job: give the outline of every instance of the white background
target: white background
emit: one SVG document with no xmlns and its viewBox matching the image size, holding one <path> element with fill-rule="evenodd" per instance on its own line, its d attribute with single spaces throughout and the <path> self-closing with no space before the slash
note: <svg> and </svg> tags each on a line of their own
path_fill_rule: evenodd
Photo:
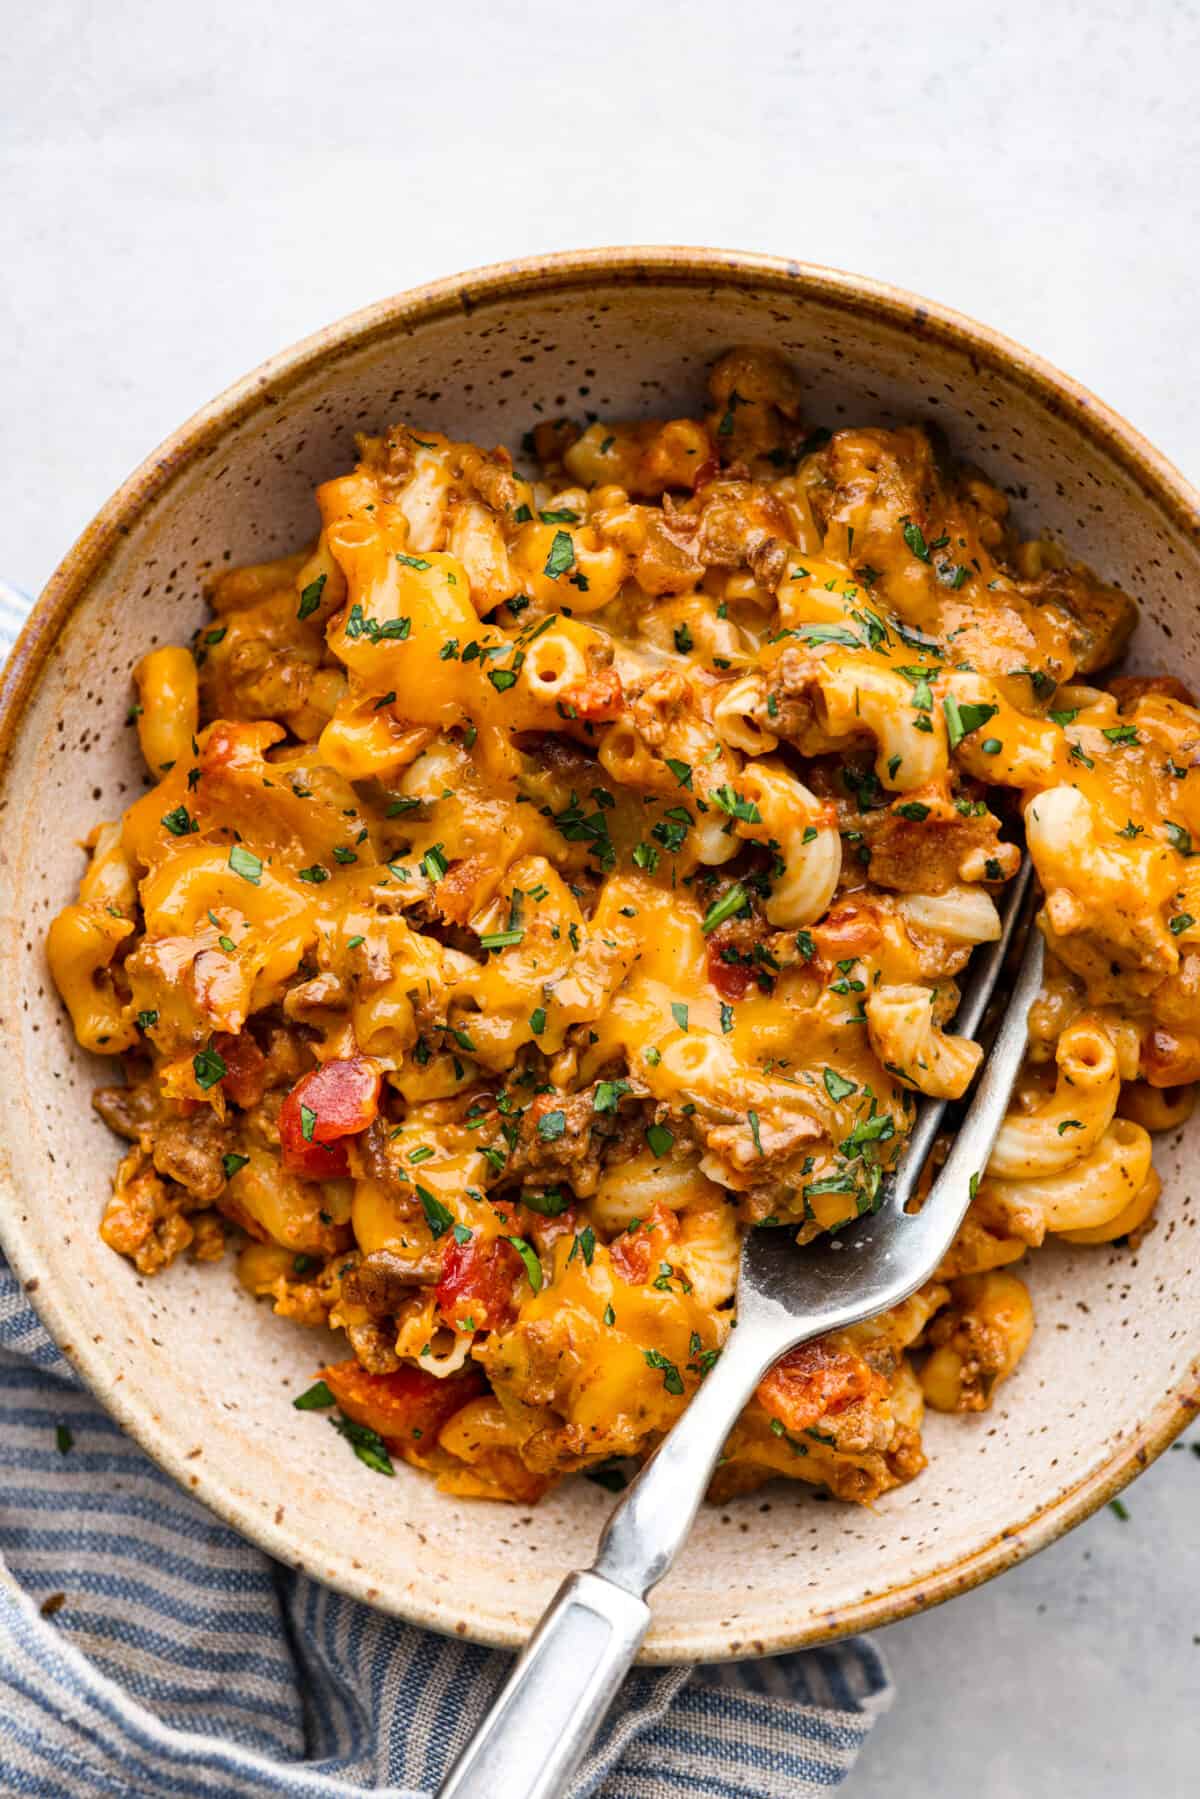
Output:
<svg viewBox="0 0 1200 1799">
<path fill-rule="evenodd" d="M 208 397 L 272 352 L 347 311 L 416 282 L 491 260 L 570 246 L 673 241 L 770 251 L 869 273 L 939 298 L 1027 342 L 1113 403 L 1195 479 L 1200 476 L 1197 329 L 1200 18 L 1191 0 L 1011 0 L 1003 7 L 944 0 L 659 5 L 616 0 L 596 9 L 484 0 L 439 5 L 183 0 L 5 0 L 0 247 L 6 276 L 0 349 L 5 427 L 0 445 L 0 571 L 33 592 L 99 504 L 155 443 Z M 881 1634 L 900 1692 L 845 1790 L 849 1798 L 1172 1799 L 1200 1786 L 1200 1458 L 1169 1453 L 1127 1495 L 1128 1523 L 1106 1510 L 1052 1550 L 979 1592 Z"/>
</svg>

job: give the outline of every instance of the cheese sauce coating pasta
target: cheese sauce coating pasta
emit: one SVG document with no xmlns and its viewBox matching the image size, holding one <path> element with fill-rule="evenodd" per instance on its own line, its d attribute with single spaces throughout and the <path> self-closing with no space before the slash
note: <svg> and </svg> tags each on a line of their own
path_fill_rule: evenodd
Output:
<svg viewBox="0 0 1200 1799">
<path fill-rule="evenodd" d="M 949 465 L 922 428 L 814 430 L 795 374 L 769 351 L 735 349 L 714 366 L 702 419 L 536 427 L 525 466 L 420 425 L 360 439 L 358 466 L 317 490 L 320 532 L 309 550 L 222 576 L 193 645 L 151 649 L 134 670 L 148 791 L 90 837 L 79 897 L 51 925 L 48 960 L 82 1046 L 124 1060 L 125 1083 L 96 1095 L 102 1117 L 129 1142 L 100 1231 L 146 1275 L 180 1254 L 217 1260 L 232 1230 L 242 1283 L 287 1319 L 344 1332 L 349 1351 L 307 1403 L 337 1403 L 362 1458 L 385 1472 L 400 1455 L 452 1493 L 530 1502 L 566 1473 L 649 1454 L 719 1355 L 730 1328 L 741 1234 L 778 1224 L 805 1242 L 875 1208 L 922 1094 L 963 1095 L 981 1052 L 954 1032 L 958 974 L 999 927 L 996 903 L 1027 839 L 1042 889 L 1048 967 L 1021 1082 L 960 1234 L 933 1282 L 888 1315 L 794 1351 L 767 1376 L 731 1436 L 713 1488 L 720 1498 L 784 1474 L 865 1503 L 922 1469 L 921 1409 L 980 1410 L 1015 1369 L 1035 1327 L 1028 1292 L 1011 1266 L 1050 1232 L 1098 1244 L 1148 1229 L 1159 1190 L 1149 1136 L 1186 1118 L 1200 1070 L 1200 715 L 1174 679 L 1096 679 L 1121 656 L 1134 606 L 1052 543 L 1017 538 L 1004 495 L 973 470 Z"/>
</svg>

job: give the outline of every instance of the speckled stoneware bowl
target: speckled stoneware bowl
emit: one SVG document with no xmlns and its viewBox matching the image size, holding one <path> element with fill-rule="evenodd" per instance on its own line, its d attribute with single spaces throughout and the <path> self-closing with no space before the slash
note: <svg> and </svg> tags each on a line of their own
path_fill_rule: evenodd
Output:
<svg viewBox="0 0 1200 1799">
<path fill-rule="evenodd" d="M 1198 500 L 1175 470 L 1103 405 L 1025 351 L 964 319 L 873 282 L 804 265 L 712 251 L 635 249 L 574 254 L 471 273 L 372 307 L 268 363 L 185 425 L 114 496 L 51 580 L 6 671 L 0 703 L 0 748 L 7 752 L 0 840 L 0 1009 L 6 1033 L 2 1242 L 48 1328 L 104 1403 L 154 1458 L 230 1523 L 287 1563 L 416 1622 L 495 1644 L 522 1640 L 565 1570 L 588 1560 L 610 1499 L 587 1481 L 568 1483 L 534 1510 L 449 1499 L 403 1464 L 390 1482 L 364 1470 L 319 1415 L 296 1413 L 289 1402 L 333 1344 L 278 1319 L 239 1290 L 231 1268 L 179 1265 L 148 1281 L 100 1243 L 96 1228 L 119 1147 L 90 1108 L 91 1089 L 110 1070 L 78 1052 L 48 979 L 41 944 L 50 915 L 73 893 L 83 862 L 76 844 L 97 817 L 117 815 L 142 786 L 134 734 L 124 727 L 131 666 L 149 644 L 185 641 L 204 615 L 204 587 L 221 567 L 291 551 L 315 533 L 312 486 L 350 463 L 353 431 L 407 418 L 486 443 L 516 443 L 537 418 L 587 410 L 612 418 L 697 411 L 707 363 L 731 343 L 764 343 L 785 351 L 802 371 L 811 423 L 933 421 L 1012 493 L 1024 523 L 1049 526 L 1143 605 L 1133 661 L 1200 679 Z M 1160 1139 L 1155 1158 L 1167 1184 L 1157 1227 L 1140 1249 L 1052 1247 L 1030 1261 L 1039 1328 L 1020 1372 L 983 1416 L 927 1420 L 928 1472 L 869 1511 L 822 1501 L 808 1487 L 782 1483 L 701 1516 L 679 1565 L 657 1594 L 648 1659 L 721 1658 L 777 1651 L 896 1618 L 960 1591 L 1040 1547 L 1113 1494 L 1159 1452 L 1200 1405 L 1200 1201 L 1192 1187 L 1199 1137 Z"/>
</svg>

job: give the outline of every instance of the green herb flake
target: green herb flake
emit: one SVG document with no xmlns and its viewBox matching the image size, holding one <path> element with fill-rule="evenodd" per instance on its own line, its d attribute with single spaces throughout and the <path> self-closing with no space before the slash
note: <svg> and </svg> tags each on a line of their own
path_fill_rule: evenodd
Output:
<svg viewBox="0 0 1200 1799">
<path fill-rule="evenodd" d="M 197 832 L 199 828 L 198 823 L 188 812 L 185 806 L 181 804 L 160 818 L 162 825 L 174 836 L 178 837 Z"/>
<path fill-rule="evenodd" d="M 663 1385 L 667 1392 L 675 1396 L 682 1396 L 686 1390 L 678 1366 L 657 1349 L 648 1349 L 643 1351 L 644 1360 L 649 1367 L 662 1371 L 663 1375 Z"/>
<path fill-rule="evenodd" d="M 764 1155 L 760 1134 L 760 1122 L 757 1112 L 751 1108 L 747 1114 L 752 1137 L 757 1154 L 761 1157 Z"/>
<path fill-rule="evenodd" d="M 325 1410 L 333 1407 L 336 1403 L 335 1396 L 324 1380 L 319 1380 L 291 1401 L 294 1408 L 302 1411 L 317 1410 Z"/>
<path fill-rule="evenodd" d="M 198 1052 L 193 1058 L 193 1071 L 198 1086 L 206 1091 L 218 1083 L 227 1074 L 227 1067 L 221 1055 L 210 1045 Z"/>
<path fill-rule="evenodd" d="M 968 735 L 977 730 L 994 716 L 998 709 L 995 705 L 980 703 L 961 703 L 951 694 L 943 699 L 943 711 L 946 722 L 949 746 L 953 750 Z M 987 751 L 986 743 L 983 748 Z"/>
<path fill-rule="evenodd" d="M 429 1190 L 418 1182 L 414 1186 L 432 1237 L 437 1240 L 451 1228 L 454 1222 L 453 1215 L 439 1199 Z"/>
<path fill-rule="evenodd" d="M 837 1103 L 858 1091 L 858 1086 L 829 1067 L 825 1067 L 823 1073 L 824 1084 L 831 1100 Z"/>
<path fill-rule="evenodd" d="M 658 1123 L 648 1126 L 645 1132 L 646 1141 L 653 1154 L 660 1159 L 667 1157 L 674 1145 L 675 1139 L 673 1133 L 666 1127 Z"/>
<path fill-rule="evenodd" d="M 902 530 L 904 541 L 914 556 L 927 564 L 931 561 L 929 549 L 920 526 L 910 519 L 904 519 Z"/>
<path fill-rule="evenodd" d="M 357 1458 L 374 1472 L 390 1477 L 394 1476 L 394 1469 L 388 1449 L 382 1438 L 373 1430 L 346 1417 L 339 1416 L 329 1421 L 352 1447 Z"/>
<path fill-rule="evenodd" d="M 537 1121 L 537 1132 L 542 1141 L 551 1142 L 560 1140 L 564 1136 L 566 1125 L 565 1112 L 559 1108 L 543 1114 Z"/>
<path fill-rule="evenodd" d="M 707 911 L 701 925 L 702 933 L 707 936 L 725 922 L 748 906 L 749 897 L 745 888 L 741 882 L 737 882 L 726 891 Z"/>
<path fill-rule="evenodd" d="M 536 1295 L 541 1290 L 543 1283 L 543 1273 L 541 1264 L 534 1250 L 524 1238 L 519 1236 L 509 1236 L 505 1239 L 515 1249 L 521 1258 L 532 1289 Z"/>
<path fill-rule="evenodd" d="M 302 621 L 306 619 L 319 608 L 327 577 L 323 572 L 304 588 L 300 594 L 297 618 Z"/>
<path fill-rule="evenodd" d="M 568 532 L 559 529 L 555 534 L 544 568 L 544 573 L 547 578 L 556 579 L 572 568 L 575 562 L 575 553 L 573 540 Z"/>
</svg>

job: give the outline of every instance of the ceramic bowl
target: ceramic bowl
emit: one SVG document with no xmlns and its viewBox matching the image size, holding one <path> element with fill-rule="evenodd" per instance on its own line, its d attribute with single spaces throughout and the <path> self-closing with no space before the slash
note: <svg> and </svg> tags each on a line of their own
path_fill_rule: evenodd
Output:
<svg viewBox="0 0 1200 1799">
<path fill-rule="evenodd" d="M 391 1481 L 366 1471 L 319 1415 L 296 1413 L 289 1402 L 333 1345 L 276 1318 L 237 1287 L 232 1268 L 179 1265 L 150 1281 L 102 1245 L 96 1228 L 119 1147 L 90 1107 L 91 1090 L 110 1070 L 78 1052 L 48 978 L 41 944 L 50 915 L 73 894 L 82 864 L 78 842 L 97 818 L 116 816 L 142 786 L 134 733 L 125 726 L 131 666 L 150 644 L 186 640 L 204 615 L 204 588 L 219 569 L 292 550 L 315 532 L 312 487 L 351 462 L 353 433 L 407 418 L 474 440 L 515 444 L 539 417 L 669 415 L 698 410 L 706 364 L 727 345 L 752 342 L 782 349 L 802 371 L 810 423 L 933 421 L 1011 493 L 1021 521 L 1050 528 L 1142 603 L 1134 666 L 1171 669 L 1200 685 L 1198 500 L 1175 470 L 1114 413 L 1023 349 L 939 307 L 869 281 L 805 265 L 710 251 L 635 249 L 572 254 L 459 276 L 369 308 L 274 359 L 193 418 L 125 483 L 67 556 L 39 603 L 3 678 L 0 749 L 8 753 L 0 802 L 0 1011 L 6 1026 L 2 1242 L 48 1328 L 106 1407 L 160 1464 L 229 1523 L 286 1563 L 412 1621 L 493 1644 L 523 1639 L 565 1570 L 588 1561 L 611 1498 L 584 1480 L 567 1483 L 534 1510 L 450 1499 L 402 1464 Z M 987 1414 L 927 1420 L 928 1471 L 869 1510 L 839 1505 L 787 1482 L 702 1514 L 677 1569 L 658 1591 L 646 1658 L 661 1661 L 771 1653 L 895 1619 L 997 1573 L 1083 1518 L 1146 1465 L 1200 1406 L 1200 1259 L 1191 1173 L 1200 1136 L 1160 1139 L 1155 1158 L 1167 1185 L 1158 1226 L 1139 1249 L 1051 1247 L 1029 1262 L 1038 1326 L 1027 1361 Z"/>
</svg>

